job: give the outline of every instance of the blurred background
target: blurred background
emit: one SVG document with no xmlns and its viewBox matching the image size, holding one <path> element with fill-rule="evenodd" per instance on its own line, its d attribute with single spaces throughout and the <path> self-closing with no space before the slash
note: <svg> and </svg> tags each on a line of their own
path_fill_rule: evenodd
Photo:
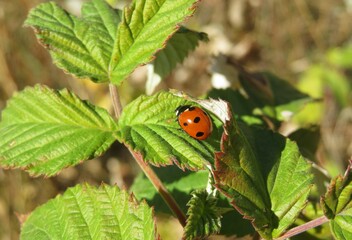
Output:
<svg viewBox="0 0 352 240">
<path fill-rule="evenodd" d="M 351 39 L 352 35 L 352 0 L 328 0 L 320 1 L 298 0 L 217 0 L 202 0 L 194 17 L 186 23 L 189 28 L 207 33 L 210 41 L 199 46 L 159 87 L 182 90 L 194 96 L 202 96 L 212 88 L 211 77 L 211 65 L 218 54 L 223 54 L 234 59 L 250 71 L 269 71 L 286 80 L 313 97 L 322 99 L 320 103 L 311 104 L 293 119 L 291 123 L 301 126 L 321 125 L 317 159 L 331 177 L 343 172 L 347 161 L 352 156 L 352 97 L 351 93 L 352 55 Z M 0 0 L 0 111 L 6 106 L 6 102 L 15 92 L 38 83 L 57 89 L 68 88 L 84 99 L 111 110 L 110 98 L 106 84 L 98 85 L 82 79 L 78 80 L 59 69 L 53 64 L 50 55 L 36 40 L 32 29 L 21 27 L 30 9 L 43 1 L 37 0 Z M 115 144 L 110 151 L 101 158 L 88 161 L 78 166 L 66 169 L 54 178 L 32 177 L 20 170 L 10 170 L 0 169 L 0 240 L 18 239 L 20 230 L 19 216 L 27 213 L 77 183 L 86 182 L 97 185 L 102 182 L 129 187 L 139 170 L 128 154 L 121 145 Z M 134 72 L 128 80 L 120 88 L 123 105 L 145 92 L 146 68 L 142 67 Z M 79 14 L 82 0 L 56 0 L 70 12 Z M 108 1 L 116 6 L 121 7 L 130 1 Z M 288 132 L 290 127 L 281 131 Z"/>
</svg>

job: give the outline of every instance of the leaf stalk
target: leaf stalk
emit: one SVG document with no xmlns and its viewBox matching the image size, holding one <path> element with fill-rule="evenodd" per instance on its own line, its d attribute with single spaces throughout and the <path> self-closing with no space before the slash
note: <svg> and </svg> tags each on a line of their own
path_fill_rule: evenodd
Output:
<svg viewBox="0 0 352 240">
<path fill-rule="evenodd" d="M 186 225 L 186 217 L 179 206 L 175 200 L 158 177 L 152 169 L 144 160 L 141 154 L 126 146 L 140 167 L 147 177 L 151 182 L 171 210 L 176 216 L 183 227 L 187 226 Z M 111 97 L 115 115 L 117 119 L 121 116 L 122 111 L 122 107 L 118 91 L 116 86 L 112 84 L 109 84 L 109 89 Z"/>
<path fill-rule="evenodd" d="M 329 221 L 329 219 L 325 217 L 327 216 L 323 216 L 318 218 L 301 225 L 291 229 L 284 234 L 278 238 L 274 239 L 277 240 L 283 240 L 288 238 L 294 236 L 321 225 Z"/>
</svg>

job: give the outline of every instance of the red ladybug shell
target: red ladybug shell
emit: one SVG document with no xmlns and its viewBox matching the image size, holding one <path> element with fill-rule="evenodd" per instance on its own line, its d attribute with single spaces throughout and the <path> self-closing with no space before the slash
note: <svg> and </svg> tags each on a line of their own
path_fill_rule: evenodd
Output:
<svg viewBox="0 0 352 240">
<path fill-rule="evenodd" d="M 178 122 L 182 129 L 192 137 L 199 140 L 204 140 L 209 137 L 212 131 L 212 123 L 209 116 L 204 112 L 201 108 L 192 106 L 180 106 L 180 107 L 176 109 L 176 114 L 178 118 Z"/>
</svg>

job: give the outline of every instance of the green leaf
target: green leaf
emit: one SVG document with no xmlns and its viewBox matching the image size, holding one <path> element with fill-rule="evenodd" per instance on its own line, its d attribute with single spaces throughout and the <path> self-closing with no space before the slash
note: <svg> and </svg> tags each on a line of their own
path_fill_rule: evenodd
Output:
<svg viewBox="0 0 352 240">
<path fill-rule="evenodd" d="M 344 74 L 342 70 L 340 71 L 335 70 L 337 69 L 331 69 L 325 68 L 323 78 L 324 82 L 324 86 L 323 91 L 326 91 L 327 86 L 342 108 L 343 107 L 348 107 L 350 103 L 349 98 L 351 94 L 352 85 L 348 75 L 346 73 Z"/>
<path fill-rule="evenodd" d="M 158 176 L 165 185 L 165 186 L 171 193 L 176 190 L 177 191 L 189 194 L 192 191 L 196 189 L 202 189 L 206 188 L 209 176 L 209 170 L 203 170 L 195 172 L 187 171 L 183 171 L 175 166 L 169 166 L 162 168 L 153 167 L 153 169 Z M 154 198 L 158 193 L 157 191 L 148 178 L 147 179 L 143 173 L 139 174 L 131 187 L 131 190 L 137 199 L 146 199 L 150 200 Z"/>
<path fill-rule="evenodd" d="M 35 8 L 31 10 L 25 24 L 34 28 L 38 39 L 50 52 L 54 60 L 58 66 L 66 71 L 79 77 L 87 77 L 96 82 L 105 82 L 110 80 L 109 70 L 109 66 L 112 56 L 113 48 L 117 32 L 117 27 L 121 19 L 121 11 L 113 9 L 103 0 L 94 0 L 85 4 L 82 9 L 82 18 L 78 18 L 68 13 L 53 2 L 42 3 Z"/>
<path fill-rule="evenodd" d="M 255 231 L 252 225 L 248 220 L 243 218 L 243 217 L 239 212 L 234 209 L 233 210 L 223 214 L 221 218 L 221 224 L 220 235 L 225 235 L 230 236 L 235 235 L 239 238 L 248 235 L 255 235 Z M 233 206 L 229 203 L 227 199 L 222 199 L 226 197 L 222 195 L 221 194 L 221 199 L 219 199 L 219 206 L 223 208 L 233 208 Z"/>
<path fill-rule="evenodd" d="M 155 224 L 153 218 L 153 210 L 143 202 L 139 204 L 130 196 L 124 191 L 119 190 L 116 186 L 111 186 L 103 185 L 98 188 L 85 184 L 70 188 L 61 196 L 59 196 L 34 210 L 22 226 L 21 237 L 22 240 L 31 239 L 41 240 L 52 239 L 80 239 L 84 240 L 89 239 L 132 239 L 139 240 L 156 239 Z"/>
<path fill-rule="evenodd" d="M 181 209 L 185 212 L 187 211 L 186 205 L 190 198 L 190 194 L 193 190 L 206 188 L 209 176 L 209 171 L 205 170 L 194 172 L 188 171 L 184 171 L 180 169 L 176 166 L 169 166 L 161 168 L 153 167 L 153 169 L 170 193 L 174 198 L 177 202 Z M 169 207 L 165 203 L 155 188 L 147 177 L 142 173 L 134 180 L 131 190 L 138 200 L 145 199 L 149 205 L 155 207 L 155 211 L 167 213 L 171 213 Z"/>
<path fill-rule="evenodd" d="M 231 69 L 232 75 L 223 75 L 229 78 L 233 78 L 232 74 L 239 72 L 239 78 L 244 89 L 216 89 L 209 92 L 208 96 L 214 98 L 220 98 L 229 102 L 231 105 L 237 118 L 237 116 L 243 121 L 251 125 L 261 125 L 270 124 L 270 127 L 274 126 L 279 127 L 281 121 L 287 121 L 293 116 L 299 113 L 305 106 L 307 104 L 314 101 L 311 97 L 295 89 L 292 85 L 270 73 L 250 73 L 236 65 L 230 65 L 225 67 Z M 231 81 L 238 80 L 236 78 Z"/>
<path fill-rule="evenodd" d="M 257 108 L 261 109 L 263 115 L 269 116 L 271 118 L 281 121 L 289 119 L 295 114 L 302 110 L 305 105 L 314 100 L 306 94 L 299 91 L 286 81 L 268 72 L 249 73 L 241 69 L 239 77 L 240 81 L 247 94 L 249 99 L 254 102 Z"/>
<path fill-rule="evenodd" d="M 139 1 L 134 1 L 129 8 L 125 8 L 122 21 L 118 28 L 117 38 L 114 45 L 113 57 L 110 63 L 111 73 L 112 78 L 111 81 L 115 84 L 119 84 L 125 78 L 139 65 L 148 63 L 153 59 L 153 55 L 159 50 L 163 48 L 167 39 L 178 29 L 177 25 L 193 14 L 196 8 L 196 4 L 199 0 L 141 0 Z"/>
<path fill-rule="evenodd" d="M 179 1 L 167 0 L 145 0 L 133 1 L 132 5 L 122 12 L 111 7 L 103 0 L 94 0 L 84 4 L 82 8 L 82 17 L 78 18 L 70 14 L 53 2 L 42 3 L 31 11 L 24 25 L 34 27 L 37 37 L 50 52 L 57 65 L 66 71 L 79 77 L 86 77 L 96 82 L 112 82 L 118 86 L 138 65 L 149 63 L 155 53 L 164 47 L 167 40 L 178 29 L 178 25 L 194 13 L 198 0 L 183 0 Z"/>
<path fill-rule="evenodd" d="M 141 96 L 125 107 L 118 123 L 120 131 L 118 133 L 119 139 L 135 151 L 139 152 L 147 162 L 156 165 L 170 165 L 174 163 L 181 168 L 187 168 L 193 170 L 198 169 L 202 169 L 204 165 L 213 162 L 214 152 L 218 149 L 219 143 L 219 135 L 222 130 L 218 120 L 210 114 L 213 122 L 213 131 L 211 135 L 208 139 L 201 141 L 194 139 L 181 129 L 177 121 L 175 111 L 179 106 L 186 105 L 197 105 L 197 104 L 182 97 L 175 96 L 174 94 L 167 92 L 161 92 L 152 96 Z"/>
<path fill-rule="evenodd" d="M 300 100 L 303 99 L 307 99 L 311 98 L 307 94 L 303 93 L 298 90 L 288 82 L 285 80 L 278 77 L 271 73 L 267 73 L 265 72 L 260 74 L 264 75 L 263 76 L 269 83 L 270 88 L 273 94 L 274 100 L 274 106 L 278 106 L 290 103 L 294 101 Z"/>
<path fill-rule="evenodd" d="M 252 99 L 249 99 L 243 96 L 238 90 L 234 90 L 230 88 L 226 88 L 228 89 L 213 89 L 208 93 L 208 97 L 211 98 L 215 99 L 219 98 L 228 102 L 231 106 L 236 117 L 237 117 L 246 123 L 250 125 L 254 124 L 259 125 L 264 125 L 264 121 L 260 118 L 261 116 L 255 114 L 256 105 Z"/>
<path fill-rule="evenodd" d="M 352 166 L 352 160 L 350 163 L 346 171 L 344 176 L 338 176 L 331 181 L 329 188 L 327 192 L 323 198 L 322 196 L 321 203 L 325 214 L 329 219 L 333 219 L 336 215 L 345 210 L 352 207 L 352 176 L 351 172 Z"/>
<path fill-rule="evenodd" d="M 214 196 L 208 195 L 204 189 L 200 191 L 196 191 L 192 193 L 192 197 L 188 204 L 189 208 L 187 214 L 188 217 L 183 238 L 186 239 L 195 239 L 199 237 L 203 238 L 211 234 L 218 233 L 220 229 L 221 225 L 220 218 L 221 217 L 219 209 L 216 206 L 217 200 Z"/>
<path fill-rule="evenodd" d="M 352 68 L 352 60 L 351 62 L 352 56 L 352 47 L 351 45 L 343 47 L 335 48 L 334 48 L 328 51 L 328 52 L 326 55 L 326 57 L 329 63 L 338 67 L 350 69 Z"/>
<path fill-rule="evenodd" d="M 349 165 L 344 175 L 345 176 L 338 176 L 331 181 L 330 185 L 326 194 L 321 199 L 321 204 L 323 208 L 325 216 L 330 219 L 330 226 L 334 235 L 338 239 L 350 239 L 352 236 L 352 178 L 351 170 L 352 168 L 352 161 L 351 159 Z"/>
<path fill-rule="evenodd" d="M 278 77 L 273 74 L 268 72 L 250 73 L 242 72 L 240 76 L 240 80 L 242 85 L 251 98 L 260 106 L 270 105 L 271 106 L 278 106 L 282 105 L 305 98 L 309 98 L 309 96 L 299 91 L 286 81 Z"/>
<path fill-rule="evenodd" d="M 300 154 L 296 144 L 280 135 L 270 131 L 253 128 L 249 129 L 244 126 L 239 127 L 233 119 L 226 126 L 226 131 L 229 135 L 224 134 L 222 144 L 222 153 L 217 154 L 215 175 L 216 185 L 221 191 L 231 199 L 235 208 L 247 218 L 251 220 L 254 227 L 260 234 L 264 238 L 270 239 L 274 237 L 278 237 L 284 230 L 292 224 L 297 216 L 304 206 L 311 186 L 312 176 L 310 173 L 310 166 L 303 158 Z"/>
<path fill-rule="evenodd" d="M 296 144 L 292 141 L 283 137 L 282 135 L 266 130 L 252 128 L 250 132 L 246 132 L 246 136 L 250 136 L 252 149 L 256 151 L 257 160 L 260 164 L 261 168 L 261 174 L 265 180 L 267 189 L 270 195 L 271 209 L 277 219 L 277 226 L 273 229 L 272 236 L 277 237 L 289 227 L 295 220 L 300 212 L 305 206 L 308 195 L 312 186 L 313 176 L 311 173 L 311 165 L 302 157 Z"/>
<path fill-rule="evenodd" d="M 269 173 L 267 180 L 267 184 L 271 200 L 272 210 L 279 219 L 278 225 L 272 233 L 273 237 L 278 237 L 294 222 L 300 212 L 305 207 L 306 203 L 310 189 L 311 189 L 313 177 L 311 173 L 310 164 L 301 156 L 297 146 L 295 143 L 287 139 L 285 143 L 285 148 L 282 150 L 280 158 L 275 164 Z M 265 151 L 267 154 L 268 150 Z"/>
<path fill-rule="evenodd" d="M 240 116 L 246 116 L 253 115 L 253 112 L 256 107 L 255 103 L 250 99 L 246 99 L 238 90 L 234 90 L 230 88 L 226 88 L 228 89 L 213 89 L 208 93 L 208 97 L 211 98 L 220 98 L 226 101 L 230 104 L 233 109 L 234 114 Z"/>
<path fill-rule="evenodd" d="M 270 202 L 269 195 L 265 187 L 264 179 L 260 171 L 259 164 L 256 160 L 255 152 L 251 148 L 248 141 L 245 136 L 238 127 L 234 121 L 230 122 L 225 127 L 228 131 L 228 136 L 224 132 L 222 143 L 221 153 L 216 155 L 214 176 L 215 178 L 216 187 L 231 199 L 237 210 L 246 216 L 246 218 L 251 219 L 255 228 L 265 237 L 271 236 L 271 233 L 275 225 L 275 217 L 270 208 Z"/>
<path fill-rule="evenodd" d="M 184 59 L 188 56 L 189 52 L 195 49 L 199 43 L 199 41 L 208 41 L 207 33 L 193 31 L 188 29 L 182 26 L 168 41 L 165 48 L 160 51 L 155 55 L 155 60 L 151 64 L 152 71 L 148 72 L 148 77 L 146 85 L 146 90 L 147 94 L 151 94 L 154 90 L 154 89 L 163 78 L 170 74 L 172 70 L 176 67 L 177 63 L 182 63 Z"/>
<path fill-rule="evenodd" d="M 115 140 L 114 133 L 117 129 L 116 124 L 106 110 L 94 106 L 88 102 L 80 100 L 77 96 L 65 89 L 60 91 L 52 90 L 44 86 L 37 85 L 33 88 L 27 88 L 23 91 L 15 95 L 8 103 L 7 108 L 3 111 L 0 132 L 0 166 L 7 168 L 24 168 L 30 173 L 36 175 L 42 174 L 48 176 L 54 175 L 64 168 L 75 165 L 82 161 L 93 158 L 100 155 L 106 151 Z"/>
<path fill-rule="evenodd" d="M 352 208 L 349 208 L 349 209 L 342 213 L 338 215 L 332 220 L 330 222 L 330 227 L 332 231 L 334 236 L 337 240 L 341 240 L 352 239 Z"/>
<path fill-rule="evenodd" d="M 168 166 L 161 168 L 153 167 L 153 169 L 185 214 L 188 210 L 186 204 L 189 202 L 191 197 L 190 193 L 196 190 L 206 189 L 209 177 L 209 170 L 204 170 L 195 172 L 183 171 L 175 166 Z M 149 179 L 148 180 L 142 172 L 134 181 L 130 190 L 138 200 L 145 199 L 149 206 L 154 206 L 155 212 L 160 212 L 172 215 L 170 209 L 152 184 Z M 239 237 L 250 234 L 254 234 L 254 230 L 251 224 L 234 210 L 223 215 L 221 219 L 221 230 L 220 234 L 227 235 L 231 235 L 235 234 Z M 222 208 L 230 208 L 232 207 L 224 196 L 219 196 L 218 206 Z"/>
<path fill-rule="evenodd" d="M 114 9 L 103 0 L 92 0 L 94 1 L 84 3 L 82 7 L 82 20 L 89 25 L 91 29 L 95 29 L 93 33 L 90 37 L 92 37 L 91 41 L 96 41 L 95 45 L 99 48 L 103 59 L 104 59 L 104 66 L 107 67 L 112 57 L 111 54 L 113 50 L 113 47 L 117 32 L 117 25 L 121 22 L 122 16 L 122 11 L 118 9 Z M 106 79 L 110 78 L 106 75 Z M 105 70 L 108 71 L 108 69 Z"/>
<path fill-rule="evenodd" d="M 296 142 L 299 148 L 301 153 L 304 157 L 309 159 L 311 160 L 315 160 L 315 156 L 318 148 L 319 147 L 320 137 L 320 128 L 317 126 L 311 126 L 308 128 L 300 128 L 293 132 L 288 136 L 291 140 Z"/>
<path fill-rule="evenodd" d="M 160 51 L 156 54 L 156 59 L 152 63 L 154 66 L 154 72 L 162 78 L 163 78 L 167 75 L 175 68 L 177 63 L 181 63 L 187 56 L 189 52 L 195 49 L 198 45 L 200 41 L 208 41 L 207 33 L 193 31 L 184 27 L 180 27 L 176 33 L 171 37 L 167 43 L 165 48 Z"/>
</svg>

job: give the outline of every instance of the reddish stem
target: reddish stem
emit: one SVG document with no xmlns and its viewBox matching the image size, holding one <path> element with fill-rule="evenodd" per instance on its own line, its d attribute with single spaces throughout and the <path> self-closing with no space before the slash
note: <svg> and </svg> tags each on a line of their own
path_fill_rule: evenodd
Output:
<svg viewBox="0 0 352 240">
<path fill-rule="evenodd" d="M 293 236 L 297 235 L 310 229 L 316 227 L 325 223 L 329 221 L 329 219 L 324 216 L 318 218 L 301 225 L 291 229 L 284 234 L 278 238 L 274 239 L 277 240 L 283 240 Z"/>
<path fill-rule="evenodd" d="M 148 164 L 144 162 L 142 155 L 137 152 L 136 152 L 131 149 L 129 149 L 129 150 L 143 171 L 148 178 L 159 193 L 162 197 L 166 203 L 179 220 L 180 224 L 184 227 L 186 226 L 186 217 L 175 200 L 169 192 L 155 173 Z"/>
<path fill-rule="evenodd" d="M 179 206 L 175 200 L 152 169 L 144 160 L 141 154 L 126 146 L 142 170 L 162 197 L 166 203 L 179 220 L 180 224 L 184 227 L 186 224 L 186 217 Z M 118 92 L 116 86 L 110 83 L 109 87 L 115 114 L 115 116 L 117 119 L 121 116 L 122 108 Z"/>
</svg>

